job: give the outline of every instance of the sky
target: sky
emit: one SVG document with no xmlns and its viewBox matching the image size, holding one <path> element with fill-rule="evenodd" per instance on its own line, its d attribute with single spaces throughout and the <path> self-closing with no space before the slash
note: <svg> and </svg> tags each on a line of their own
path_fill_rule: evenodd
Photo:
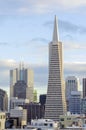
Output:
<svg viewBox="0 0 86 130">
<path fill-rule="evenodd" d="M 25 66 L 26 66 L 33 69 L 34 71 L 34 88 L 37 89 L 39 95 L 40 94 L 46 93 L 47 89 L 48 75 L 48 55 L 49 57 L 48 50 L 49 42 L 52 42 L 54 18 L 56 14 L 58 22 L 59 39 L 63 44 L 63 54 L 64 74 L 64 78 L 65 78 L 70 75 L 73 75 L 79 77 L 81 81 L 83 77 L 86 77 L 86 0 L 59 0 L 52 0 L 48 1 L 44 0 L 0 0 L 0 88 L 6 90 L 9 94 L 10 82 L 10 69 L 14 69 L 17 65 L 18 68 L 18 66 L 21 61 L 24 62 Z"/>
</svg>

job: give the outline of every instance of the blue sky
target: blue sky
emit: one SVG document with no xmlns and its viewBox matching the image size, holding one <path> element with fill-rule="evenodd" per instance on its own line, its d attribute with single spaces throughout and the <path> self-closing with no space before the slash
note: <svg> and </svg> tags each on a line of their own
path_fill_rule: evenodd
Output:
<svg viewBox="0 0 86 130">
<path fill-rule="evenodd" d="M 46 92 L 48 75 L 48 45 L 51 40 L 52 42 L 53 29 L 54 17 L 56 14 L 58 21 L 59 35 L 59 39 L 63 42 L 64 66 L 64 73 L 65 77 L 69 75 L 74 75 L 80 77 L 80 79 L 86 76 L 86 22 L 86 1 L 84 0 L 71 0 L 53 0 L 49 1 L 43 0 L 0 0 L 0 88 L 4 89 L 9 91 L 9 70 L 13 68 L 17 65 L 18 67 L 19 62 L 22 61 L 28 66 L 33 68 L 34 70 L 34 86 L 38 91 L 38 93 L 41 93 Z"/>
</svg>

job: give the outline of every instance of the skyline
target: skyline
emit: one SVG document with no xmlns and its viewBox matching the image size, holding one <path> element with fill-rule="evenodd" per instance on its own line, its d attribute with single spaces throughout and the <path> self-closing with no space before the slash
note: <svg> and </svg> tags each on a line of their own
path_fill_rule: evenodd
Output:
<svg viewBox="0 0 86 130">
<path fill-rule="evenodd" d="M 65 76 L 69 75 L 73 75 L 77 76 L 82 77 L 86 76 L 85 72 L 86 70 L 86 60 L 85 62 L 86 52 L 86 21 L 85 17 L 86 15 L 85 11 L 86 1 L 77 0 L 73 2 L 67 0 L 61 1 L 57 0 L 45 1 L 40 0 L 36 1 L 26 0 L 12 0 L 14 1 L 9 0 L 5 1 L 6 0 L 0 1 L 0 80 L 0 88 L 7 90 L 8 89 L 10 85 L 9 76 L 9 71 L 10 69 L 14 69 L 15 65 L 22 61 L 27 65 L 31 66 L 34 70 L 34 74 L 35 78 L 34 88 L 37 88 L 40 94 L 40 86 L 44 87 L 45 91 L 46 91 L 47 84 L 48 70 L 48 44 L 51 40 L 52 42 L 53 24 L 54 16 L 56 15 L 58 19 L 58 26 L 60 41 L 62 41 L 63 45 L 64 59 L 63 57 L 64 65 L 64 70 Z"/>
</svg>

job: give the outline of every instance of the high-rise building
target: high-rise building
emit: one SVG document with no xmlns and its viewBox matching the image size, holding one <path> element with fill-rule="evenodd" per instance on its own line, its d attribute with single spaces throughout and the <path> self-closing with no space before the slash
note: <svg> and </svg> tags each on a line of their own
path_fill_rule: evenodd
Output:
<svg viewBox="0 0 86 130">
<path fill-rule="evenodd" d="M 80 86 L 79 79 L 77 77 L 73 76 L 69 76 L 66 78 L 65 85 L 65 91 L 66 101 L 67 107 L 67 111 L 69 111 L 69 99 L 71 95 L 71 92 L 74 91 L 78 91 Z"/>
<path fill-rule="evenodd" d="M 10 97 L 15 97 L 22 98 L 26 99 L 25 98 L 29 99 L 29 101 L 33 101 L 33 91 L 34 81 L 34 77 L 33 70 L 31 69 L 24 68 L 23 64 L 22 66 L 21 64 L 20 67 L 13 70 L 10 70 Z M 20 92 L 20 97 L 19 95 Z"/>
<path fill-rule="evenodd" d="M 41 99 L 39 101 L 41 105 L 45 105 L 46 101 L 46 94 L 41 94 L 39 99 Z"/>
<path fill-rule="evenodd" d="M 0 110 L 3 111 L 8 111 L 8 97 L 7 92 L 1 89 L 0 90 Z"/>
<path fill-rule="evenodd" d="M 83 98 L 86 98 L 86 78 L 83 78 Z"/>
<path fill-rule="evenodd" d="M 73 91 L 72 90 L 71 95 L 69 99 L 69 111 L 74 114 L 80 114 L 80 110 L 81 100 L 81 92 L 79 91 Z"/>
<path fill-rule="evenodd" d="M 81 114 L 85 114 L 86 117 L 86 98 L 82 98 L 81 101 L 80 108 L 80 112 Z"/>
<path fill-rule="evenodd" d="M 77 77 L 73 76 L 69 76 L 66 78 L 65 87 L 66 99 L 69 99 L 72 91 L 78 91 L 79 90 L 80 82 L 79 84 L 79 79 Z"/>
<path fill-rule="evenodd" d="M 22 105 L 23 108 L 27 110 L 27 122 L 31 122 L 32 119 L 38 119 L 43 118 L 42 115 L 43 115 L 41 105 L 40 103 L 32 102 L 30 103 L 28 105 L 28 103 L 24 105 Z"/>
<path fill-rule="evenodd" d="M 40 94 L 39 101 L 41 105 L 42 113 L 42 118 L 44 118 L 45 110 L 46 97 L 46 94 L 42 94 L 41 96 Z"/>
<path fill-rule="evenodd" d="M 58 33 L 57 24 L 56 15 L 55 17 L 54 26 L 53 39 L 51 43 L 50 41 L 49 48 L 49 71 L 48 86 L 46 101 L 45 108 L 45 118 L 56 120 L 59 120 L 59 116 L 65 113 L 66 111 L 66 103 L 65 98 L 64 87 L 63 72 L 62 52 L 62 44 L 63 43 L 59 42 Z"/>
</svg>

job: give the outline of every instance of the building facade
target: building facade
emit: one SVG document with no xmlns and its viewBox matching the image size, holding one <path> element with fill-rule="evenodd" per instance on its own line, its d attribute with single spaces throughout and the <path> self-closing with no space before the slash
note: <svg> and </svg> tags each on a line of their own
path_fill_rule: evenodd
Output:
<svg viewBox="0 0 86 130">
<path fill-rule="evenodd" d="M 1 89 L 0 90 L 0 110 L 3 111 L 8 111 L 8 96 L 6 92 L 7 91 L 5 91 Z"/>
<path fill-rule="evenodd" d="M 86 78 L 83 78 L 83 98 L 86 98 Z"/>
<path fill-rule="evenodd" d="M 73 114 L 80 114 L 80 110 L 81 100 L 81 92 L 79 91 L 72 91 L 71 93 L 71 97 L 69 99 L 69 111 Z"/>
<path fill-rule="evenodd" d="M 81 99 L 80 109 L 80 113 L 83 114 L 85 114 L 86 117 L 86 98 L 82 98 L 84 99 Z"/>
<path fill-rule="evenodd" d="M 16 107 L 24 105 L 30 102 L 29 101 L 28 99 L 20 99 L 17 97 L 12 97 L 10 101 L 11 103 L 10 104 L 10 108 L 13 109 Z"/>
<path fill-rule="evenodd" d="M 73 76 L 69 76 L 66 78 L 65 85 L 65 91 L 66 101 L 67 107 L 67 111 L 69 111 L 69 99 L 71 95 L 71 92 L 74 91 L 78 91 L 80 86 L 79 79 L 77 77 Z"/>
<path fill-rule="evenodd" d="M 33 70 L 31 69 L 24 68 L 23 64 L 22 66 L 21 64 L 20 67 L 13 70 L 10 70 L 10 97 L 15 97 L 24 98 L 25 99 L 26 98 L 30 100 L 28 101 L 33 101 L 33 91 L 34 81 L 34 77 Z M 19 96 L 20 90 L 22 94 L 21 95 L 20 93 L 21 97 Z"/>
<path fill-rule="evenodd" d="M 20 122 L 20 125 L 23 126 L 27 125 L 27 110 L 22 108 L 23 107 L 15 107 L 15 108 L 10 110 L 10 118 L 19 118 Z"/>
<path fill-rule="evenodd" d="M 55 15 L 54 28 L 53 39 L 51 43 L 49 45 L 49 71 L 48 86 L 46 101 L 45 108 L 45 118 L 56 120 L 59 120 L 59 116 L 66 112 L 66 106 L 65 95 L 64 91 L 65 87 L 64 88 L 63 72 L 62 51 L 62 44 L 63 43 L 59 42 L 58 35 L 57 22 L 56 17 Z"/>
<path fill-rule="evenodd" d="M 79 130 L 79 128 L 78 127 L 81 127 L 82 125 L 83 124 L 82 119 L 83 117 L 80 114 L 71 114 L 68 112 L 68 114 L 65 115 L 62 115 L 60 117 L 59 123 L 60 123 L 60 128 L 64 129 L 64 130 L 67 130 L 67 127 L 72 127 L 72 128 L 69 128 L 69 130 L 73 130 L 73 129 L 75 130 L 78 129 Z M 77 127 L 77 126 L 79 126 Z M 74 126 L 75 126 L 75 127 Z M 77 127 L 77 128 L 76 128 Z"/>
<path fill-rule="evenodd" d="M 28 104 L 22 105 L 23 108 L 27 110 L 27 122 L 31 122 L 32 119 L 38 119 L 43 118 L 42 115 L 43 115 L 41 105 L 40 103 L 33 102 Z"/>
<path fill-rule="evenodd" d="M 45 105 L 46 101 L 46 94 L 41 94 L 39 100 L 39 101 L 41 105 Z"/>
<path fill-rule="evenodd" d="M 4 112 L 0 112 L 0 130 L 4 130 L 5 128 L 6 115 L 6 113 Z"/>
<path fill-rule="evenodd" d="M 73 76 L 69 76 L 66 78 L 65 85 L 65 89 L 66 95 L 66 99 L 69 99 L 72 91 L 78 91 L 79 90 L 80 82 L 79 84 L 79 79 L 77 77 Z"/>
<path fill-rule="evenodd" d="M 44 118 L 45 110 L 46 97 L 46 94 L 41 94 L 43 95 L 40 95 L 39 101 L 41 105 L 42 114 L 42 118 Z"/>
</svg>

